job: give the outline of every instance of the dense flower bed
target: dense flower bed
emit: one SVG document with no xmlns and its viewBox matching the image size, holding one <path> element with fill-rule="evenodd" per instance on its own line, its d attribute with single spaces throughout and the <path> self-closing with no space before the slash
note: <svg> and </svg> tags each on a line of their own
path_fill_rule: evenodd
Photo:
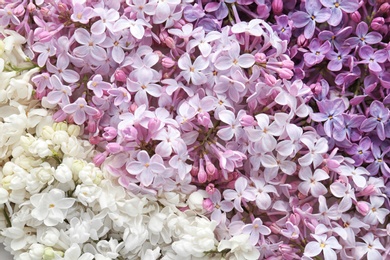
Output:
<svg viewBox="0 0 390 260">
<path fill-rule="evenodd" d="M 227 0 L 223 1 L 134 0 L 118 1 L 23 1 L 2 1 L 0 12 L 0 81 L 1 175 L 0 202 L 3 206 L 1 232 L 6 248 L 19 259 L 222 259 L 385 259 L 390 256 L 389 194 L 390 106 L 390 4 L 384 1 L 330 0 L 280 1 Z"/>
</svg>

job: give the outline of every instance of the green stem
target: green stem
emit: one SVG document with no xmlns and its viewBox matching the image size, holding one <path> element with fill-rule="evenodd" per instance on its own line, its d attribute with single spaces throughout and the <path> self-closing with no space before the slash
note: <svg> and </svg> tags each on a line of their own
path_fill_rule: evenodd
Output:
<svg viewBox="0 0 390 260">
<path fill-rule="evenodd" d="M 8 213 L 6 209 L 7 208 L 3 208 L 3 214 L 5 217 L 7 223 L 7 227 L 11 227 L 12 225 L 10 219 L 8 215 Z"/>
</svg>

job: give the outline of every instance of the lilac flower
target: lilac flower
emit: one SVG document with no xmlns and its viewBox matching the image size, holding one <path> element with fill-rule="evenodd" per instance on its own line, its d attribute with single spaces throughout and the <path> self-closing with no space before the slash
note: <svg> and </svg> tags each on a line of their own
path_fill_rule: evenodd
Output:
<svg viewBox="0 0 390 260">
<path fill-rule="evenodd" d="M 371 44 L 370 45 L 379 43 L 382 39 L 382 35 L 380 33 L 376 32 L 369 32 L 368 34 L 368 25 L 364 22 L 362 21 L 357 25 L 356 30 L 356 36 L 358 37 L 354 37 L 348 38 L 345 42 L 345 44 L 349 45 L 352 49 L 353 48 L 359 45 L 359 46 L 367 44 Z"/>
<path fill-rule="evenodd" d="M 69 83 L 73 83 L 77 82 L 80 78 L 79 74 L 75 71 L 70 69 L 68 69 L 69 61 L 65 59 L 61 60 L 62 59 L 57 59 L 57 61 L 56 66 L 54 66 L 49 62 L 46 63 L 47 69 L 50 72 L 55 74 L 60 78 Z"/>
<path fill-rule="evenodd" d="M 69 114 L 73 114 L 73 118 L 75 123 L 79 125 L 83 124 L 86 120 L 87 119 L 87 115 L 92 116 L 96 116 L 99 112 L 97 109 L 92 107 L 88 105 L 85 99 L 80 97 L 73 103 L 65 105 L 62 109 L 65 113 Z"/>
<path fill-rule="evenodd" d="M 306 39 L 311 39 L 314 34 L 316 26 L 316 23 L 322 23 L 326 21 L 330 18 L 331 14 L 331 10 L 323 8 L 319 0 L 306 0 L 305 3 L 306 12 L 300 11 L 294 12 L 291 18 L 296 28 L 301 28 L 305 27 L 304 31 L 304 35 Z"/>
<path fill-rule="evenodd" d="M 342 247 L 334 236 L 329 237 L 328 238 L 326 234 L 319 235 L 313 234 L 311 236 L 317 241 L 312 241 L 308 243 L 305 247 L 304 255 L 308 256 L 309 257 L 313 257 L 319 255 L 322 251 L 324 255 L 324 260 L 332 260 L 337 259 L 337 255 L 334 249 L 342 249 Z"/>
<path fill-rule="evenodd" d="M 115 106 L 119 106 L 122 103 L 129 103 L 129 102 L 131 99 L 131 95 L 126 88 L 120 87 L 116 88 L 112 88 L 108 90 L 108 92 L 113 98 L 114 96 L 114 104 Z"/>
<path fill-rule="evenodd" d="M 358 128 L 360 127 L 362 122 L 366 119 L 366 117 L 362 115 L 350 114 L 345 114 L 344 112 L 343 116 L 344 120 L 344 128 L 338 129 L 333 134 L 336 140 L 343 140 L 347 137 L 348 138 L 352 141 L 356 141 L 360 139 L 361 137 L 361 132 Z"/>
<path fill-rule="evenodd" d="M 310 139 L 305 137 L 306 138 L 301 138 L 301 142 L 305 144 L 309 150 L 307 154 L 298 159 L 299 164 L 302 166 L 308 166 L 313 163 L 313 165 L 315 168 L 319 166 L 322 162 L 324 158 L 323 159 L 323 154 L 327 152 L 328 150 L 328 146 L 327 141 L 325 138 L 321 138 L 314 142 Z"/>
<path fill-rule="evenodd" d="M 87 85 L 88 89 L 92 90 L 97 97 L 102 97 L 103 95 L 103 91 L 107 91 L 107 90 L 111 89 L 111 85 L 107 82 L 104 82 L 101 75 L 100 74 L 96 74 L 92 79 L 92 80 L 87 83 Z"/>
<path fill-rule="evenodd" d="M 47 59 L 52 56 L 56 53 L 56 49 L 52 41 L 49 42 L 38 42 L 33 45 L 32 48 L 35 52 L 40 53 L 40 54 L 38 57 L 38 66 L 42 67 L 45 66 Z"/>
<path fill-rule="evenodd" d="M 100 35 L 104 33 L 106 29 L 106 28 L 110 31 L 112 32 L 113 25 L 115 21 L 119 19 L 119 12 L 113 9 L 106 10 L 108 9 L 101 8 L 97 7 L 99 8 L 94 8 L 93 10 L 100 18 L 100 19 L 93 23 L 91 27 L 91 32 L 95 35 Z"/>
<path fill-rule="evenodd" d="M 285 225 L 286 225 L 286 229 L 282 229 L 281 232 L 282 235 L 290 239 L 294 240 L 299 238 L 300 232 L 300 231 L 297 225 L 294 225 L 292 222 L 288 221 L 287 221 Z"/>
<path fill-rule="evenodd" d="M 179 74 L 181 75 L 185 78 L 188 83 L 190 82 L 196 85 L 200 85 L 205 83 L 207 82 L 207 78 L 205 74 L 201 72 L 207 68 L 209 64 L 209 61 L 202 56 L 198 56 L 194 62 L 192 64 L 191 59 L 188 53 L 186 53 L 180 57 L 178 61 L 178 64 L 179 68 L 183 71 Z"/>
<path fill-rule="evenodd" d="M 331 45 L 329 41 L 325 41 L 321 46 L 319 39 L 315 38 L 310 42 L 309 48 L 311 52 L 308 52 L 304 54 L 304 59 L 306 64 L 310 66 L 313 66 L 319 63 L 324 59 L 326 54 L 330 51 L 331 47 Z"/>
<path fill-rule="evenodd" d="M 247 179 L 243 177 L 239 177 L 235 182 L 235 190 L 230 189 L 226 189 L 223 193 L 224 198 L 229 201 L 235 200 L 234 201 L 234 206 L 238 212 L 243 212 L 243 209 L 241 205 L 243 199 L 245 199 L 249 201 L 254 201 L 255 199 L 255 195 L 254 191 L 250 188 L 248 188 L 248 183 Z"/>
<path fill-rule="evenodd" d="M 151 158 L 146 151 L 142 150 L 137 153 L 137 161 L 131 161 L 126 163 L 126 169 L 131 175 L 136 175 L 143 185 L 147 186 L 151 185 L 155 177 L 160 174 L 163 174 L 166 169 L 163 160 L 160 155 L 155 154 Z"/>
<path fill-rule="evenodd" d="M 272 25 L 272 29 L 277 32 L 281 40 L 285 40 L 289 41 L 291 37 L 292 33 L 292 22 L 287 15 L 283 15 L 279 16 L 275 16 L 276 24 L 277 25 Z"/>
<path fill-rule="evenodd" d="M 358 10 L 359 6 L 359 2 L 356 0 L 320 0 L 323 5 L 324 6 L 328 8 L 332 11 L 332 13 L 328 21 L 327 21 L 329 25 L 335 26 L 339 25 L 342 19 L 343 10 L 346 13 L 352 13 Z"/>
<path fill-rule="evenodd" d="M 83 24 L 87 24 L 88 23 L 90 18 L 92 18 L 93 14 L 93 9 L 90 7 L 86 7 L 82 4 L 75 2 L 74 6 L 73 7 L 73 13 L 70 18 L 73 20 L 71 21 L 78 22 Z"/>
<path fill-rule="evenodd" d="M 351 26 L 347 26 L 347 27 L 341 29 L 334 32 L 332 31 L 325 30 L 320 32 L 318 36 L 318 39 L 322 41 L 328 41 L 339 50 L 341 50 L 341 48 L 345 43 L 345 39 L 347 39 L 350 35 L 352 31 L 352 27 Z"/>
<path fill-rule="evenodd" d="M 381 208 L 386 198 L 372 195 L 371 197 L 370 195 L 370 210 L 367 215 L 363 218 L 363 222 L 370 225 L 376 225 L 379 223 L 383 224 L 384 223 L 386 218 L 390 212 L 389 210 L 385 208 Z"/>
<path fill-rule="evenodd" d="M 226 215 L 226 212 L 230 212 L 233 208 L 234 206 L 232 202 L 230 201 L 222 200 L 221 194 L 219 190 L 217 188 L 214 193 L 210 195 L 210 199 L 213 203 L 214 204 L 214 208 L 212 213 L 210 217 L 210 219 L 215 221 L 219 224 L 222 220 L 222 215 Z"/>
<path fill-rule="evenodd" d="M 77 28 L 74 34 L 76 40 L 81 46 L 76 47 L 74 50 L 75 55 L 82 58 L 85 58 L 90 56 L 93 60 L 98 61 L 102 61 L 106 59 L 106 51 L 101 47 L 97 45 L 103 42 L 104 42 L 105 38 L 106 38 L 105 34 L 98 35 L 92 34 L 89 33 L 86 29 L 82 28 Z"/>
<path fill-rule="evenodd" d="M 60 104 L 58 103 L 65 104 L 69 104 L 69 96 L 71 96 L 72 92 L 70 87 L 62 84 L 60 80 L 56 75 L 52 75 L 50 78 L 50 83 L 53 90 L 47 96 L 47 102 L 54 105 L 55 104 Z"/>
<path fill-rule="evenodd" d="M 247 53 L 240 55 L 240 47 L 238 43 L 231 43 L 231 48 L 227 51 L 227 55 L 222 55 L 217 58 L 214 65 L 218 70 L 224 70 L 233 69 L 230 71 L 234 72 L 232 71 L 242 68 L 249 68 L 255 63 L 255 59 L 253 55 L 248 53 Z"/>
<path fill-rule="evenodd" d="M 113 26 L 113 32 L 119 32 L 125 29 L 126 29 L 130 28 L 130 32 L 132 36 L 133 36 L 137 39 L 142 39 L 145 33 L 145 27 L 151 28 L 152 26 L 144 20 L 143 19 L 131 20 L 124 16 L 123 16 L 118 20 L 117 20 Z"/>
<path fill-rule="evenodd" d="M 357 187 L 361 188 L 365 187 L 366 183 L 367 182 L 365 177 L 363 176 L 367 176 L 370 174 L 369 173 L 365 168 L 361 167 L 356 168 L 352 166 L 346 165 L 341 165 L 339 168 L 340 173 L 338 173 L 342 176 L 344 176 L 351 177 L 354 183 Z"/>
<path fill-rule="evenodd" d="M 382 49 L 374 52 L 374 50 L 371 46 L 367 45 L 363 46 L 359 49 L 359 56 L 362 58 L 361 63 L 369 64 L 368 65 L 369 69 L 374 72 L 381 72 L 382 70 L 381 65 L 380 67 L 379 63 L 384 63 L 387 59 L 387 54 L 386 50 Z"/>
<path fill-rule="evenodd" d="M 380 102 L 376 100 L 371 103 L 370 108 L 370 115 L 372 116 L 363 121 L 360 130 L 364 132 L 369 132 L 375 129 L 379 138 L 383 141 L 386 138 L 385 133 L 385 125 L 388 119 L 389 119 L 390 113 L 389 109 L 384 106 L 383 103 Z"/>
<path fill-rule="evenodd" d="M 367 254 L 367 259 L 370 260 L 383 259 L 383 255 L 378 251 L 384 251 L 386 250 L 383 246 L 379 240 L 379 238 L 375 238 L 373 232 L 369 232 L 362 237 L 360 238 L 365 242 L 356 242 L 356 246 L 354 249 L 354 255 L 357 259 L 361 259 L 363 256 Z"/>
<path fill-rule="evenodd" d="M 312 120 L 317 122 L 321 122 L 325 121 L 324 126 L 324 130 L 327 136 L 337 138 L 339 135 L 334 135 L 333 131 L 338 131 L 338 129 L 343 129 L 344 125 L 342 113 L 346 110 L 345 105 L 342 99 L 337 99 L 333 100 L 329 100 L 317 101 L 317 103 L 320 113 L 315 113 L 309 114 Z M 343 140 L 338 140 L 341 141 Z"/>
<path fill-rule="evenodd" d="M 308 167 L 302 167 L 300 171 L 299 172 L 299 177 L 302 181 L 299 185 L 298 187 L 299 191 L 305 195 L 309 195 L 309 191 L 313 197 L 318 197 L 327 193 L 327 189 L 326 188 L 321 182 L 323 180 L 329 179 L 329 175 L 323 170 L 317 168 L 313 174 L 312 170 Z"/>
<path fill-rule="evenodd" d="M 272 185 L 266 184 L 265 180 L 263 178 L 257 177 L 252 177 L 251 179 L 253 183 L 255 186 L 257 192 L 255 192 L 256 196 L 256 198 L 255 202 L 259 209 L 266 210 L 271 206 L 272 201 L 270 195 L 267 193 L 272 193 L 277 194 L 277 192 L 276 188 Z"/>
<path fill-rule="evenodd" d="M 350 155 L 352 155 L 352 159 L 355 161 L 354 165 L 356 166 L 360 166 L 364 162 L 368 162 L 373 161 L 373 159 L 372 154 L 370 150 L 371 146 L 371 141 L 369 137 L 365 136 L 359 142 L 359 144 L 352 144 L 352 146 L 346 149 L 346 152 Z"/>
<path fill-rule="evenodd" d="M 144 104 L 148 104 L 148 94 L 155 97 L 159 97 L 161 94 L 161 86 L 155 83 L 157 82 L 157 81 L 153 79 L 153 75 L 150 73 L 137 73 L 138 77 L 131 77 L 127 79 L 127 88 L 130 92 L 134 92 L 136 93 L 134 99 L 135 102 L 139 105 Z"/>
<path fill-rule="evenodd" d="M 224 111 L 220 111 L 218 115 L 221 121 L 227 124 L 229 126 L 220 129 L 217 133 L 218 137 L 226 141 L 230 140 L 234 137 L 232 136 L 236 136 L 241 132 L 243 132 L 238 115 L 236 119 L 234 113 L 228 110 L 222 110 Z"/>
<path fill-rule="evenodd" d="M 390 148 L 388 148 L 383 151 L 381 151 L 380 147 L 374 143 L 371 148 L 373 154 L 374 160 L 371 164 L 367 166 L 367 170 L 369 171 L 372 176 L 376 175 L 380 169 L 382 174 L 387 177 L 390 177 L 390 168 L 384 158 L 387 154 L 390 149 Z"/>
<path fill-rule="evenodd" d="M 263 235 L 269 235 L 271 232 L 270 228 L 264 225 L 263 224 L 262 220 L 259 218 L 257 218 L 253 220 L 251 224 L 247 224 L 243 227 L 242 232 L 244 234 L 250 234 L 249 242 L 253 245 L 256 245 L 259 241 L 260 234 Z"/>
<path fill-rule="evenodd" d="M 350 47 L 341 47 L 339 51 L 338 49 L 338 52 L 336 52 L 332 50 L 326 54 L 326 58 L 330 61 L 327 66 L 328 69 L 332 71 L 339 71 L 341 70 L 344 63 L 346 63 L 351 56 L 349 54 L 351 50 Z"/>
<path fill-rule="evenodd" d="M 214 2 L 210 2 L 206 4 L 205 8 L 204 8 L 206 12 L 213 12 L 215 13 L 215 17 L 219 20 L 223 20 L 228 14 L 228 8 L 226 4 L 227 3 L 232 3 L 236 1 L 234 0 L 221 0 L 223 1 Z"/>
</svg>

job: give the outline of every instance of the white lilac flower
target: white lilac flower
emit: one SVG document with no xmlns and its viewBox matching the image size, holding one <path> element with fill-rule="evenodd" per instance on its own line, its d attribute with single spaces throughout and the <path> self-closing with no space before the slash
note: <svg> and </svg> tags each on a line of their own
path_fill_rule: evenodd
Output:
<svg viewBox="0 0 390 260">
<path fill-rule="evenodd" d="M 77 201 L 73 198 L 66 198 L 65 193 L 61 190 L 55 188 L 46 193 L 41 193 L 33 195 L 30 199 L 31 203 L 34 207 L 31 214 L 34 218 L 40 221 L 43 221 L 45 225 L 50 226 L 54 226 L 58 224 L 58 223 L 62 223 L 66 216 L 68 209 Z"/>
</svg>

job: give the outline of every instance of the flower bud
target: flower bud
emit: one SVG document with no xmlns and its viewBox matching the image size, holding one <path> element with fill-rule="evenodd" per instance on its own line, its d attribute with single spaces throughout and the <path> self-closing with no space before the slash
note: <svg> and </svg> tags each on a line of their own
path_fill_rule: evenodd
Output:
<svg viewBox="0 0 390 260">
<path fill-rule="evenodd" d="M 215 171 L 216 173 L 216 168 L 214 164 L 213 164 L 209 161 L 207 161 L 206 164 L 206 171 L 208 175 L 214 175 Z"/>
<path fill-rule="evenodd" d="M 278 15 L 282 14 L 283 8 L 283 1 L 281 0 L 273 0 L 271 5 L 273 13 L 276 15 Z"/>
<path fill-rule="evenodd" d="M 55 253 L 53 249 L 54 248 L 48 247 L 47 246 L 44 250 L 44 253 L 42 257 L 43 260 L 50 260 L 55 259 Z"/>
<path fill-rule="evenodd" d="M 27 6 L 27 9 L 30 13 L 35 11 L 36 9 L 35 3 L 34 5 L 31 1 Z"/>
<path fill-rule="evenodd" d="M 368 185 L 366 186 L 368 187 L 366 187 L 356 195 L 360 196 L 367 196 L 372 195 L 376 193 L 376 189 L 374 185 L 370 184 Z"/>
<path fill-rule="evenodd" d="M 190 174 L 194 177 L 196 177 L 198 175 L 199 169 L 198 167 L 193 165 L 191 169 Z"/>
<path fill-rule="evenodd" d="M 99 136 L 91 136 L 90 138 L 89 136 L 89 141 L 92 145 L 96 145 L 100 143 L 102 140 L 103 139 Z"/>
<path fill-rule="evenodd" d="M 289 244 L 280 244 L 279 246 L 279 250 L 284 254 L 294 253 L 293 252 L 293 250 Z"/>
<path fill-rule="evenodd" d="M 59 145 L 63 143 L 63 142 L 67 143 L 69 139 L 69 136 L 67 132 L 62 130 L 58 131 L 55 131 L 52 138 L 52 142 L 57 145 Z"/>
<path fill-rule="evenodd" d="M 362 201 L 358 201 L 356 204 L 356 208 L 358 212 L 362 214 L 364 216 L 366 216 L 368 213 L 370 209 L 370 208 L 367 202 Z"/>
<path fill-rule="evenodd" d="M 101 153 L 94 156 L 93 161 L 96 166 L 100 166 L 105 160 L 107 157 L 107 152 L 103 152 L 105 153 Z"/>
<path fill-rule="evenodd" d="M 270 228 L 272 233 L 276 234 L 280 234 L 281 233 L 281 229 L 277 224 L 273 223 L 268 227 Z"/>
<path fill-rule="evenodd" d="M 276 79 L 273 75 L 266 73 L 264 74 L 265 82 L 268 86 L 274 86 L 277 80 Z"/>
<path fill-rule="evenodd" d="M 164 41 L 168 48 L 173 49 L 177 48 L 176 47 L 176 44 L 173 38 L 172 37 L 168 37 L 164 40 L 166 41 Z"/>
<path fill-rule="evenodd" d="M 216 189 L 213 183 L 209 183 L 205 189 L 208 194 L 211 195 L 216 191 Z"/>
<path fill-rule="evenodd" d="M 129 108 L 129 112 L 130 112 L 134 113 L 138 107 L 135 103 L 132 103 Z"/>
<path fill-rule="evenodd" d="M 294 74 L 293 71 L 290 70 L 285 68 L 281 68 L 283 69 L 277 69 L 276 71 L 282 79 L 290 79 L 292 78 Z"/>
<path fill-rule="evenodd" d="M 381 28 L 385 23 L 385 21 L 383 17 L 377 17 L 373 19 L 371 23 L 371 27 L 372 29 L 377 31 L 381 29 Z"/>
<path fill-rule="evenodd" d="M 20 16 L 24 15 L 25 11 L 24 5 L 21 4 L 19 5 L 18 6 L 14 8 L 13 13 L 16 16 Z"/>
<path fill-rule="evenodd" d="M 211 212 L 213 211 L 214 207 L 214 203 L 208 198 L 206 198 L 203 202 L 203 207 L 206 211 Z"/>
<path fill-rule="evenodd" d="M 210 116 L 208 112 L 202 112 L 197 115 L 197 120 L 199 124 L 207 128 L 208 127 L 212 126 Z"/>
<path fill-rule="evenodd" d="M 204 197 L 200 191 L 194 191 L 188 198 L 187 203 L 190 209 L 196 211 L 203 211 L 203 205 Z"/>
<path fill-rule="evenodd" d="M 198 173 L 197 178 L 198 176 L 198 181 L 201 183 L 205 183 L 207 180 L 207 174 L 205 170 L 204 171 L 204 167 L 200 167 Z"/>
<path fill-rule="evenodd" d="M 55 246 L 59 239 L 60 233 L 58 229 L 53 227 L 49 227 L 45 228 L 41 227 L 37 230 L 37 241 L 47 246 Z"/>
<path fill-rule="evenodd" d="M 104 130 L 105 131 L 102 135 L 103 137 L 106 141 L 110 141 L 114 139 L 117 135 L 117 130 L 113 127 L 105 127 Z"/>
<path fill-rule="evenodd" d="M 60 164 L 55 170 L 53 176 L 54 174 L 54 178 L 61 183 L 66 183 L 72 180 L 73 176 L 73 175 L 71 171 L 68 166 L 64 164 Z"/>
<path fill-rule="evenodd" d="M 240 120 L 240 124 L 245 127 L 249 126 L 253 126 L 257 124 L 254 119 L 253 116 L 249 115 L 244 115 Z"/>
<path fill-rule="evenodd" d="M 67 131 L 68 126 L 67 124 L 63 122 L 58 122 L 60 123 L 54 123 L 52 127 L 54 131 Z"/>
<path fill-rule="evenodd" d="M 46 139 L 47 140 L 51 140 L 55 131 L 54 130 L 51 126 L 44 126 L 41 134 L 42 138 Z"/>
<path fill-rule="evenodd" d="M 76 125 L 72 125 L 74 124 L 70 125 L 69 124 L 67 131 L 70 136 L 74 136 L 76 137 L 80 135 L 80 130 L 81 132 L 80 126 Z"/>
<path fill-rule="evenodd" d="M 176 62 L 169 57 L 166 57 L 162 59 L 162 64 L 164 68 L 171 68 L 176 65 Z"/>
<path fill-rule="evenodd" d="M 45 246 L 41 244 L 37 243 L 33 243 L 29 248 L 29 249 L 28 253 L 32 260 L 33 259 L 42 259 L 45 250 Z"/>
<path fill-rule="evenodd" d="M 299 35 L 297 39 L 297 43 L 299 47 L 306 47 L 309 43 L 308 39 L 305 38 L 304 34 L 300 34 L 302 35 Z"/>
<path fill-rule="evenodd" d="M 123 151 L 123 147 L 120 144 L 116 143 L 108 143 L 106 146 L 106 150 L 107 152 L 112 154 L 116 154 Z"/>
<path fill-rule="evenodd" d="M 114 74 L 115 80 L 121 82 L 126 82 L 127 77 L 124 71 L 120 69 L 117 69 Z"/>
<path fill-rule="evenodd" d="M 360 23 L 362 20 L 361 14 L 357 11 L 356 11 L 351 14 L 350 15 L 350 16 L 353 22 L 354 21 L 356 23 Z"/>
<path fill-rule="evenodd" d="M 255 57 L 255 62 L 258 63 L 265 63 L 267 62 L 266 55 L 263 53 L 256 53 L 254 57 Z"/>
</svg>

